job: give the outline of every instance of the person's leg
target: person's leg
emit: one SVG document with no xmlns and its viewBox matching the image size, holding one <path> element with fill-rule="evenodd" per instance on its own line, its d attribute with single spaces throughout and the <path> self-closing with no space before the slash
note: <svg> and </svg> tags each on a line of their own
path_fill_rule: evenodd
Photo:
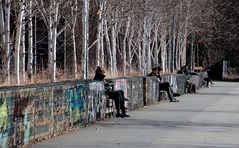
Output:
<svg viewBox="0 0 239 148">
<path fill-rule="evenodd" d="M 178 102 L 178 100 L 176 100 L 171 92 L 171 88 L 169 87 L 166 89 L 165 89 L 167 93 L 168 97 L 171 103 L 172 102 Z"/>
<path fill-rule="evenodd" d="M 210 82 L 209 78 L 205 78 L 204 80 L 206 81 L 206 87 L 209 87 L 209 80 Z"/>
<path fill-rule="evenodd" d="M 113 99 L 115 103 L 116 111 L 116 117 L 121 117 L 122 115 L 120 113 L 120 99 L 119 92 L 117 91 L 110 91 L 106 94 L 108 94 L 109 98 Z"/>
<path fill-rule="evenodd" d="M 192 83 L 189 83 L 188 86 L 188 93 L 192 93 Z"/>
<path fill-rule="evenodd" d="M 208 78 L 210 83 L 211 83 L 212 86 L 213 84 L 213 83 L 211 79 L 209 78 Z"/>
<path fill-rule="evenodd" d="M 160 90 L 166 91 L 169 99 L 171 103 L 172 102 L 176 102 L 176 100 L 173 96 L 171 92 L 171 90 L 170 86 L 168 82 L 163 82 L 165 83 L 161 83 L 160 86 Z"/>
<path fill-rule="evenodd" d="M 192 84 L 192 90 L 191 88 L 192 93 L 196 93 L 196 85 L 194 84 Z"/>
<path fill-rule="evenodd" d="M 124 95 L 124 91 L 122 90 L 118 90 L 120 97 L 119 96 L 120 100 L 119 98 L 120 102 L 120 106 L 121 112 L 124 117 L 130 117 L 130 116 L 126 114 L 125 101 L 126 99 Z"/>
<path fill-rule="evenodd" d="M 125 99 L 123 100 L 127 100 L 127 101 L 129 100 L 125 97 L 124 92 L 123 90 L 117 90 L 121 93 L 119 94 Z"/>
</svg>

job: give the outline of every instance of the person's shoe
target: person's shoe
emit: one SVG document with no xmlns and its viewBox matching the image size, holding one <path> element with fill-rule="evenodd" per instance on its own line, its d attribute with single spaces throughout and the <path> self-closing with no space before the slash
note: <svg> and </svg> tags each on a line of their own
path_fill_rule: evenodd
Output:
<svg viewBox="0 0 239 148">
<path fill-rule="evenodd" d="M 179 102 L 179 100 L 173 99 L 171 99 L 170 102 Z"/>
<path fill-rule="evenodd" d="M 131 116 L 127 114 L 123 114 L 123 117 L 131 117 Z"/>
<path fill-rule="evenodd" d="M 172 95 L 175 97 L 179 97 L 181 95 L 177 93 L 176 93 Z"/>
<path fill-rule="evenodd" d="M 119 113 L 120 114 L 116 114 L 116 118 L 120 118 L 118 117 L 123 118 L 124 118 L 124 115 L 123 115 Z"/>
<path fill-rule="evenodd" d="M 129 101 L 129 99 L 125 97 L 125 101 Z"/>
</svg>

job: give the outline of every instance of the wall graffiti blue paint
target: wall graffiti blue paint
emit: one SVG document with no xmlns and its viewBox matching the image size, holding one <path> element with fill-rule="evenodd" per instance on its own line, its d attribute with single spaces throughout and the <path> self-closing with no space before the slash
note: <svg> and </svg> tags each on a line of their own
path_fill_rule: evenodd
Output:
<svg viewBox="0 0 239 148">
<path fill-rule="evenodd" d="M 83 119 L 82 115 L 84 107 L 84 96 L 85 98 L 84 91 L 84 86 L 82 85 L 77 85 L 77 86 L 66 89 L 65 93 L 66 97 L 66 109 L 65 111 L 66 115 L 69 119 L 71 125 L 73 125 L 77 124 L 82 123 Z"/>
<path fill-rule="evenodd" d="M 0 147 L 3 148 L 7 147 L 7 144 L 8 134 L 7 130 L 8 128 L 7 124 L 8 126 L 8 114 L 7 107 L 6 98 L 1 98 L 0 107 Z"/>
</svg>

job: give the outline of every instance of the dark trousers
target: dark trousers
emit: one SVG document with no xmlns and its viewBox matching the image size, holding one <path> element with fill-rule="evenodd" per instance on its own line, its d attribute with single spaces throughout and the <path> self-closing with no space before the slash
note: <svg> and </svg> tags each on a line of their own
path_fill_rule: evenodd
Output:
<svg viewBox="0 0 239 148">
<path fill-rule="evenodd" d="M 213 84 L 210 78 L 204 78 L 204 79 L 206 82 L 206 87 L 210 86 L 209 85 L 209 81 L 212 85 Z"/>
<path fill-rule="evenodd" d="M 113 90 L 111 91 L 106 91 L 106 93 L 109 97 L 109 98 L 114 100 L 116 108 L 117 114 L 120 114 L 120 110 L 121 108 L 121 113 L 124 115 L 126 113 L 125 108 L 125 104 L 124 106 L 125 99 L 123 90 Z"/>
<path fill-rule="evenodd" d="M 169 100 L 173 100 L 173 96 L 171 90 L 170 84 L 167 82 L 163 82 L 165 83 L 160 83 L 159 88 L 160 86 L 160 90 L 166 91 L 168 95 Z"/>
</svg>

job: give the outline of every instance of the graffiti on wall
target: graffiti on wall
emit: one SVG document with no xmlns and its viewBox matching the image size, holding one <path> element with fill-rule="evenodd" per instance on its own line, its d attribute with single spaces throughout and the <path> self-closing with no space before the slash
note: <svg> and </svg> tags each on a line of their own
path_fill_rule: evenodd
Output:
<svg viewBox="0 0 239 148">
<path fill-rule="evenodd" d="M 0 98 L 0 147 L 6 147 L 8 137 L 7 136 L 7 128 L 8 118 L 8 114 L 7 107 L 6 98 Z"/>
<path fill-rule="evenodd" d="M 85 97 L 84 86 L 82 85 L 77 85 L 77 86 L 66 89 L 65 93 L 66 97 L 66 107 L 65 111 L 66 115 L 69 119 L 69 121 L 71 125 L 75 125 L 83 122 L 84 116 L 83 118 L 84 110 L 84 103 Z"/>
<path fill-rule="evenodd" d="M 29 95 L 29 91 L 17 91 L 10 93 L 5 92 L 4 94 L 1 94 L 0 103 L 0 147 L 12 147 L 13 145 L 17 145 L 21 143 L 26 144 L 30 143 L 29 142 L 30 132 L 30 122 L 29 118 L 30 110 L 29 111 L 30 106 Z"/>
<path fill-rule="evenodd" d="M 17 131 L 15 139 L 16 139 L 16 142 L 20 144 L 22 140 L 25 143 L 23 144 L 27 144 L 29 143 L 30 131 L 30 123 L 29 119 L 30 109 L 30 93 L 26 91 L 27 92 L 16 92 L 15 96 L 12 97 L 12 100 L 14 100 L 13 117 L 15 118 L 11 119 L 16 123 L 14 127 L 14 130 Z"/>
<path fill-rule="evenodd" d="M 92 106 L 88 108 L 89 121 L 95 120 L 96 118 L 100 118 L 99 119 L 105 116 L 105 102 L 106 96 L 104 94 L 104 84 L 101 82 L 91 82 L 93 83 L 89 83 L 89 88 L 90 92 L 88 96 L 89 101 L 88 105 Z M 94 106 L 94 104 L 96 105 L 96 109 L 94 110 L 92 110 Z M 95 101 L 95 103 L 92 102 Z"/>
<path fill-rule="evenodd" d="M 128 88 L 127 90 L 128 84 L 126 79 L 118 79 L 120 80 L 116 80 L 115 85 L 115 90 L 123 90 L 126 97 L 127 95 L 128 97 Z"/>
</svg>

